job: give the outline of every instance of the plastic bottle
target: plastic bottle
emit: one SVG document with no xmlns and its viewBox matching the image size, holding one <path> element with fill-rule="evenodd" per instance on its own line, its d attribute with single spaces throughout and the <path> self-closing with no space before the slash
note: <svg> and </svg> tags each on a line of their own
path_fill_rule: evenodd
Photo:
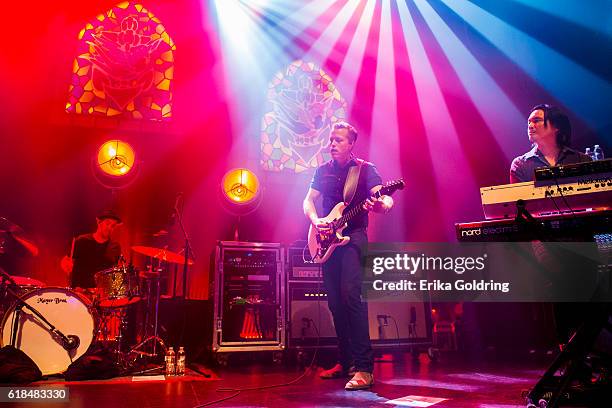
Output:
<svg viewBox="0 0 612 408">
<path fill-rule="evenodd" d="M 176 365 L 176 375 L 179 376 L 185 375 L 186 357 L 185 351 L 183 346 L 182 345 L 179 349 L 177 356 Z"/>
<path fill-rule="evenodd" d="M 593 161 L 593 154 L 590 147 L 587 147 L 585 150 L 585 155 L 589 156 Z"/>
<path fill-rule="evenodd" d="M 176 366 L 175 365 L 175 352 L 173 348 L 174 347 L 169 347 L 169 348 L 166 353 L 165 358 L 165 375 L 167 376 L 171 376 L 175 375 Z"/>
<path fill-rule="evenodd" d="M 604 158 L 603 150 L 601 148 L 598 144 L 596 144 L 593 149 L 593 160 L 603 160 Z"/>
</svg>

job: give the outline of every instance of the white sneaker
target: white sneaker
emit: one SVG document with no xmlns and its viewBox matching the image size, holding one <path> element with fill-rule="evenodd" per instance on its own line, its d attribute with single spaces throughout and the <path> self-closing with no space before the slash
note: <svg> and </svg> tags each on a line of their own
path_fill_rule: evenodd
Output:
<svg viewBox="0 0 612 408">
<path fill-rule="evenodd" d="M 361 371 L 357 371 L 351 380 L 347 382 L 345 386 L 345 390 L 359 390 L 371 388 L 374 383 L 374 379 L 372 373 Z"/>
</svg>

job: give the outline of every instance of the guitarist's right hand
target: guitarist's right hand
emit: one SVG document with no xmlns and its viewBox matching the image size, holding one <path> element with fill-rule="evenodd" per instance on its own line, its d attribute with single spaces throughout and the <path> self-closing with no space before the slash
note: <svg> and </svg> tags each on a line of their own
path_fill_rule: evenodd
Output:
<svg viewBox="0 0 612 408">
<path fill-rule="evenodd" d="M 313 218 L 311 221 L 312 225 L 316 228 L 318 232 L 329 232 L 331 228 L 330 224 L 322 219 L 320 218 Z"/>
</svg>

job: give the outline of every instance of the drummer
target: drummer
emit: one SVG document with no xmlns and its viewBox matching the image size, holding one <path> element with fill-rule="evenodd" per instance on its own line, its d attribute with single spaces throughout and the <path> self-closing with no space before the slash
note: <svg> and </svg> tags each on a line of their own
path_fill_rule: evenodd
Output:
<svg viewBox="0 0 612 408">
<path fill-rule="evenodd" d="M 105 269 L 115 266 L 122 256 L 121 248 L 120 244 L 112 239 L 112 233 L 115 228 L 123 223 L 121 219 L 113 210 L 105 210 L 96 217 L 97 225 L 96 231 L 92 233 L 81 235 L 73 240 L 72 253 L 72 257 L 66 256 L 61 259 L 61 267 L 68 274 L 71 287 L 80 291 L 95 288 L 94 274 L 99 271 Z"/>
</svg>

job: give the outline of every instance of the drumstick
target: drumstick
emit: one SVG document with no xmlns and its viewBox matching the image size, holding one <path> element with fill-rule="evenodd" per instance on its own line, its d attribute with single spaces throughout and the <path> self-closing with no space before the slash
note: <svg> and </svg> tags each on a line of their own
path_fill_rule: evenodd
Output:
<svg viewBox="0 0 612 408">
<path fill-rule="evenodd" d="M 73 236 L 72 242 L 70 255 L 70 259 L 73 260 L 75 245 L 75 239 Z"/>
</svg>

